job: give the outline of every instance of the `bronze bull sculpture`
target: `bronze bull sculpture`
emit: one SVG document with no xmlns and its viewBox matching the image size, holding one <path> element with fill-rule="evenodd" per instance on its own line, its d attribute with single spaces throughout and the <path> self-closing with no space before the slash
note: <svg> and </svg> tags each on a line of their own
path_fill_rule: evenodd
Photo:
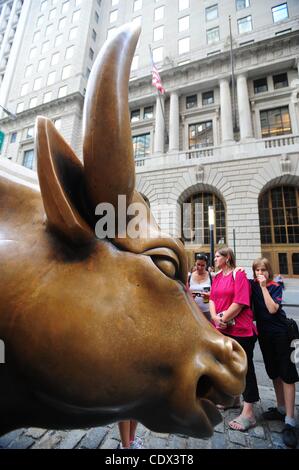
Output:
<svg viewBox="0 0 299 470">
<path fill-rule="evenodd" d="M 179 240 L 163 237 L 142 198 L 135 190 L 135 172 L 131 137 L 128 100 L 128 83 L 131 63 L 140 30 L 126 24 L 102 49 L 95 63 L 89 80 L 84 108 L 84 166 L 48 119 L 38 117 L 36 128 L 36 149 L 41 193 L 5 178 L 0 179 L 1 222 L 0 229 L 0 338 L 5 342 L 6 362 L 0 366 L 0 430 L 2 434 L 18 427 L 29 426 L 47 427 L 56 429 L 96 426 L 115 421 L 135 418 L 149 428 L 161 432 L 182 433 L 197 437 L 210 436 L 221 417 L 214 403 L 227 404 L 243 390 L 246 365 L 245 353 L 236 342 L 218 333 L 200 313 L 185 289 L 187 265 L 183 246 Z M 127 204 L 138 202 L 144 205 L 148 214 L 140 222 L 140 230 L 145 236 L 108 239 L 97 239 L 95 235 L 95 207 L 102 201 L 117 205 L 118 194 L 126 195 Z M 149 225 L 154 236 L 146 236 Z"/>
</svg>

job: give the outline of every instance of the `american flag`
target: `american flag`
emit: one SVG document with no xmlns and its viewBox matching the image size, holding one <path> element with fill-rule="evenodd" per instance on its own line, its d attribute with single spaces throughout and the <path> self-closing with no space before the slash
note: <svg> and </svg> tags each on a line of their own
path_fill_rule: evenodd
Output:
<svg viewBox="0 0 299 470">
<path fill-rule="evenodd" d="M 163 94 L 165 93 L 165 90 L 162 84 L 161 78 L 159 74 L 158 70 L 155 64 L 153 64 L 152 73 L 152 85 L 155 86 L 160 93 Z"/>
</svg>

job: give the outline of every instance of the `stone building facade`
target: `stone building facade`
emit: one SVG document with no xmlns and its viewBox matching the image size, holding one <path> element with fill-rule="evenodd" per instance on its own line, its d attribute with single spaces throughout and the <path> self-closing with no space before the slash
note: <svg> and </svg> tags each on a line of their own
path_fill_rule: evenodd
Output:
<svg viewBox="0 0 299 470">
<path fill-rule="evenodd" d="M 183 236 L 191 265 L 197 252 L 210 252 L 210 234 L 207 208 L 213 206 L 215 214 L 214 239 L 216 247 L 226 243 L 235 248 L 238 263 L 249 269 L 254 258 L 263 254 L 271 258 L 275 271 L 291 277 L 299 277 L 299 58 L 299 4 L 297 0 L 280 1 L 268 0 L 206 0 L 199 2 L 192 0 L 105 0 L 101 2 L 83 1 L 85 8 L 91 8 L 80 29 L 80 44 L 85 44 L 76 60 L 82 65 L 64 98 L 58 98 L 55 94 L 62 85 L 58 82 L 52 86 L 54 99 L 18 114 L 17 106 L 21 99 L 18 93 L 23 82 L 11 87 L 4 104 L 18 116 L 16 121 L 6 117 L 0 120 L 0 126 L 9 136 L 17 126 L 23 130 L 33 124 L 35 114 L 44 114 L 54 119 L 60 119 L 61 131 L 80 156 L 81 142 L 81 119 L 86 81 L 86 69 L 90 45 L 86 39 L 93 35 L 91 21 L 97 8 L 100 16 L 95 53 L 118 26 L 130 20 L 141 25 L 142 31 L 131 69 L 130 102 L 133 144 L 136 162 L 137 188 L 146 199 L 163 229 L 177 236 Z M 23 145 L 15 141 L 15 152 L 9 142 L 4 143 L 2 156 L 22 164 L 24 145 L 33 144 L 33 137 Z M 150 47 L 166 93 L 158 97 L 152 84 Z M 70 12 L 76 9 L 75 0 L 70 0 Z M 57 0 L 57 8 L 62 8 L 63 1 Z M 54 7 L 49 0 L 47 6 L 49 11 Z M 26 69 L 18 63 L 20 73 Z"/>
</svg>

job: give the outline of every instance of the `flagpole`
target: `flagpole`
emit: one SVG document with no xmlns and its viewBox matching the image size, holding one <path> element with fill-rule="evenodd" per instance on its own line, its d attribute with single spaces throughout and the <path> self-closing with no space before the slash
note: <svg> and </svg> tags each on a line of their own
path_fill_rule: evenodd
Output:
<svg viewBox="0 0 299 470">
<path fill-rule="evenodd" d="M 235 83 L 234 66 L 233 45 L 232 31 L 231 24 L 231 17 L 229 14 L 229 21 L 230 41 L 230 55 L 231 69 L 232 89 L 232 103 L 233 117 L 233 121 L 234 133 L 237 129 L 236 108 L 235 103 L 236 102 L 235 97 Z"/>
<path fill-rule="evenodd" d="M 164 132 L 166 135 L 166 142 L 168 145 L 169 141 L 169 137 L 166 126 L 166 123 L 164 109 L 161 98 L 161 95 L 158 89 L 156 87 L 157 93 L 157 95 L 159 99 L 161 109 L 164 122 Z M 152 50 L 150 45 L 149 44 L 150 56 L 152 65 L 152 69 L 155 65 L 153 58 Z"/>
</svg>

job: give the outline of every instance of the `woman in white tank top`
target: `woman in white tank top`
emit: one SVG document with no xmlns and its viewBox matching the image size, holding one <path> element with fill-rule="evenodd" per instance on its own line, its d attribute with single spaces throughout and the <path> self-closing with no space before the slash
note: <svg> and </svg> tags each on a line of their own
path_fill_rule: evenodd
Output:
<svg viewBox="0 0 299 470">
<path fill-rule="evenodd" d="M 196 268 L 189 277 L 189 286 L 194 299 L 196 303 L 208 320 L 212 320 L 211 319 L 209 308 L 209 300 L 211 285 L 211 276 L 207 269 L 208 260 L 206 256 L 201 254 L 196 256 Z"/>
</svg>

